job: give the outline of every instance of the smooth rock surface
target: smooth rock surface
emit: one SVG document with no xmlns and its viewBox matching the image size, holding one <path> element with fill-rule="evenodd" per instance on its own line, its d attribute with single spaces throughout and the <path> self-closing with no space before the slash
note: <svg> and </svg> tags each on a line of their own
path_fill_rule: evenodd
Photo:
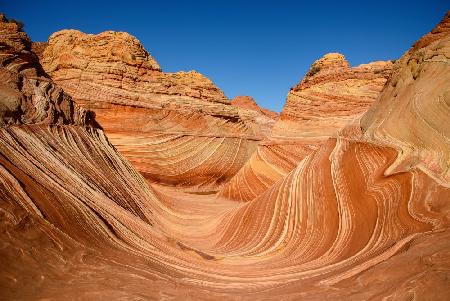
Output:
<svg viewBox="0 0 450 301">
<path fill-rule="evenodd" d="M 4 113 L 0 132 L 0 298 L 7 300 L 102 300 L 409 300 L 448 300 L 450 296 L 450 188 L 444 167 L 449 143 L 447 133 L 445 97 L 450 85 L 446 79 L 450 71 L 448 54 L 450 13 L 433 32 L 420 40 L 395 64 L 393 75 L 370 110 L 315 147 L 287 173 L 256 198 L 244 203 L 205 194 L 185 193 L 180 188 L 148 183 L 136 169 L 112 145 L 93 119 L 83 119 L 81 112 L 63 91 L 55 100 L 53 93 L 42 94 L 40 89 L 23 90 L 15 81 L 45 81 L 54 89 L 59 89 L 51 79 L 39 74 L 39 64 L 31 49 L 28 37 L 12 22 L 0 16 L 0 70 L 9 76 L 1 90 L 7 97 L 0 98 Z M 74 111 L 58 109 L 58 101 L 74 105 Z M 397 109 L 403 113 L 396 129 L 389 120 L 398 114 Z M 27 100 L 20 110 L 13 100 L 18 96 Z M 418 76 L 414 80 L 413 61 L 417 61 Z M 432 146 L 433 150 L 423 157 L 423 151 Z M 413 149 L 412 153 L 404 152 L 405 147 Z M 401 164 L 411 159 L 414 164 Z"/>
<path fill-rule="evenodd" d="M 285 105 L 277 121 L 273 126 L 271 134 L 259 144 L 257 150 L 239 172 L 220 190 L 220 196 L 239 201 L 250 201 L 263 193 L 277 181 L 289 173 L 305 156 L 309 154 L 328 138 L 336 135 L 346 124 L 359 118 L 369 107 L 378 96 L 392 70 L 392 62 L 373 62 L 352 68 L 341 53 L 329 53 L 313 63 L 303 80 L 289 92 Z"/>
<path fill-rule="evenodd" d="M 389 80 L 379 100 L 361 120 L 361 127 L 367 139 L 375 140 L 395 148 L 399 151 L 399 156 L 394 164 L 388 172 L 390 174 L 407 171 L 413 168 L 418 168 L 435 178 L 443 184 L 448 183 L 450 179 L 450 127 L 449 119 L 450 113 L 450 67 L 450 23 L 449 15 L 430 33 L 421 38 L 395 65 L 393 75 Z"/>
<path fill-rule="evenodd" d="M 137 39 L 127 33 L 107 31 L 94 36 L 74 30 L 63 30 L 52 35 L 45 46 L 37 44 L 35 48 L 40 54 L 40 60 L 46 72 L 82 106 L 96 113 L 96 118 L 107 134 L 111 142 L 150 182 L 179 187 L 189 191 L 216 191 L 238 171 L 256 148 L 257 142 L 267 134 L 273 124 L 271 119 L 262 114 L 232 106 L 221 90 L 207 78 L 195 71 L 171 73 L 164 73 L 156 61 L 143 47 Z"/>
</svg>

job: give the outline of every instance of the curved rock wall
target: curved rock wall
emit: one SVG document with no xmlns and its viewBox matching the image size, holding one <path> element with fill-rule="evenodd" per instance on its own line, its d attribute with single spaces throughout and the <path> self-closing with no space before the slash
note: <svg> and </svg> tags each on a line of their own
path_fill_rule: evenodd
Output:
<svg viewBox="0 0 450 301">
<path fill-rule="evenodd" d="M 310 69 L 303 80 L 289 92 L 284 108 L 267 139 L 259 144 L 257 150 L 241 170 L 221 190 L 219 195 L 237 201 L 249 201 L 260 195 L 276 182 L 286 175 L 308 154 L 315 149 L 327 138 L 335 135 L 348 123 L 360 117 L 369 107 L 378 96 L 392 70 L 392 62 L 375 62 L 351 68 L 343 55 L 336 53 L 329 53 L 312 64 Z"/>
<path fill-rule="evenodd" d="M 450 112 L 450 90 L 449 86 L 450 78 L 450 22 L 448 17 L 430 33 L 421 38 L 395 65 L 394 72 L 386 86 L 379 100 L 361 120 L 361 127 L 366 138 L 399 149 L 399 155 L 395 163 L 387 173 L 394 173 L 407 171 L 413 168 L 418 167 L 444 184 L 450 181 L 450 143 L 450 126 L 448 119 Z"/>
<path fill-rule="evenodd" d="M 95 112 L 98 120 L 107 134 L 112 144 L 119 149 L 151 183 L 173 186 L 192 191 L 216 191 L 237 172 L 255 149 L 257 143 L 266 133 L 265 121 L 260 121 L 263 115 L 240 109 L 231 105 L 223 93 L 207 78 L 195 71 L 171 73 L 163 73 L 159 66 L 137 39 L 126 33 L 120 32 L 106 32 L 96 35 L 85 34 L 75 30 L 63 30 L 52 35 L 44 49 L 38 44 L 35 48 L 41 53 L 40 60 L 46 72 L 60 85 L 75 98 L 78 104 Z"/>
<path fill-rule="evenodd" d="M 396 63 L 393 81 L 397 78 L 398 98 L 387 97 L 394 90 L 387 85 L 373 108 L 360 121 L 349 123 L 342 131 L 318 144 L 283 177 L 256 198 L 244 203 L 229 201 L 211 196 L 186 193 L 172 187 L 149 187 L 143 177 L 111 145 L 101 129 L 81 123 L 38 122 L 25 124 L 9 122 L 0 127 L 0 255 L 2 266 L 0 271 L 1 297 L 8 300 L 27 299 L 88 299 L 299 300 L 390 300 L 446 300 L 450 295 L 448 283 L 450 264 L 450 193 L 449 182 L 440 164 L 446 157 L 446 125 L 441 117 L 445 103 L 441 97 L 450 87 L 450 81 L 440 82 L 449 73 L 446 55 L 432 56 L 431 61 L 418 59 L 419 81 L 399 80 L 411 70 L 410 59 L 425 53 L 439 53 L 447 49 L 449 34 L 445 30 L 450 19 L 449 13 L 433 33 L 421 40 Z M 414 125 L 406 122 L 401 130 L 394 130 L 388 121 L 399 107 L 405 116 L 417 116 L 417 105 L 428 104 Z M 433 145 L 440 148 L 424 157 L 417 154 L 415 163 L 399 169 L 398 161 L 404 158 L 404 144 L 419 151 Z M 21 32 L 2 18 L 0 23 L 3 35 L 8 29 L 11 44 Z M 18 64 L 2 61 L 2 69 L 10 70 Z M 429 99 L 415 96 L 419 88 L 422 95 L 433 96 Z M 434 142 L 438 132 L 444 138 L 438 143 Z M 45 102 L 51 104 L 51 97 L 47 94 Z M 428 86 L 419 79 L 431 81 Z M 429 127 L 435 130 L 424 135 Z M 25 44 L 23 54 L 30 50 Z M 425 123 L 439 120 L 441 124 Z"/>
</svg>

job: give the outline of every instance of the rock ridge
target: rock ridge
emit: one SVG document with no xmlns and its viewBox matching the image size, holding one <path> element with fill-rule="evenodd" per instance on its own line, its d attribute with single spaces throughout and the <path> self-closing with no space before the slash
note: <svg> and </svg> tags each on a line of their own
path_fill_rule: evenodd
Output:
<svg viewBox="0 0 450 301">
<path fill-rule="evenodd" d="M 8 20 L 4 14 L 0 14 L 0 50 L 1 54 L 0 61 L 0 96 L 2 100 L 0 104 L 0 125 L 19 124 L 40 124 L 57 125 L 72 124 L 86 126 L 98 126 L 95 121 L 94 113 L 79 107 L 73 102 L 71 97 L 53 83 L 43 70 L 36 55 L 31 49 L 31 41 L 19 24 Z"/>
</svg>

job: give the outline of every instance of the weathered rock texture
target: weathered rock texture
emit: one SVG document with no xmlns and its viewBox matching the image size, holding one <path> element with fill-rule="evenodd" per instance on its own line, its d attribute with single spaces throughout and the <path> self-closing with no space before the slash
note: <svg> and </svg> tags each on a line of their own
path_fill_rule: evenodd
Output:
<svg viewBox="0 0 450 301">
<path fill-rule="evenodd" d="M 161 72 L 161 68 L 151 55 L 147 52 L 136 38 L 124 32 L 117 32 L 109 31 L 94 35 L 86 34 L 76 30 L 65 30 L 55 33 L 50 37 L 47 45 L 41 56 L 41 62 L 45 69 L 55 81 L 64 85 L 68 93 L 75 95 L 81 100 L 111 102 L 110 98 L 114 97 L 116 102 L 126 103 L 137 100 L 151 102 L 155 102 L 159 100 L 169 100 L 174 96 L 183 96 L 187 98 L 198 99 L 214 102 L 220 102 L 226 99 L 224 95 L 209 79 L 194 71 L 189 72 L 167 73 Z"/>
<path fill-rule="evenodd" d="M 239 108 L 239 114 L 242 119 L 247 123 L 245 124 L 253 125 L 255 132 L 259 132 L 264 137 L 268 137 L 271 133 L 273 127 L 275 123 L 278 118 L 278 114 L 274 112 L 264 108 L 260 107 L 256 102 L 251 96 L 237 96 L 230 101 L 232 105 Z"/>
<path fill-rule="evenodd" d="M 215 191 L 239 170 L 254 150 L 257 143 L 269 130 L 271 120 L 264 115 L 232 106 L 221 91 L 207 78 L 196 71 L 172 73 L 163 73 L 158 64 L 143 47 L 137 39 L 127 33 L 110 31 L 95 35 L 85 34 L 75 30 L 63 30 L 52 35 L 42 52 L 42 45 L 36 45 L 44 69 L 53 79 L 75 98 L 78 104 L 95 112 L 98 120 L 107 134 L 111 142 L 149 181 L 165 185 L 173 185 L 192 190 Z"/>
<path fill-rule="evenodd" d="M 237 96 L 231 100 L 231 104 L 238 107 L 258 112 L 263 115 L 264 115 L 269 118 L 276 120 L 278 118 L 278 114 L 277 113 L 267 109 L 260 107 L 256 102 L 251 96 Z"/>
<path fill-rule="evenodd" d="M 221 91 L 207 78 L 195 71 L 171 73 L 163 73 L 158 64 L 134 37 L 124 32 L 106 32 L 96 35 L 90 35 L 74 30 L 63 30 L 52 35 L 46 45 L 39 44 L 35 46 L 45 70 L 54 80 L 73 96 L 78 104 L 95 112 L 98 120 L 107 134 L 111 142 L 150 182 L 181 187 L 192 190 L 215 191 L 239 170 L 254 150 L 257 143 L 273 124 L 272 119 L 232 106 Z"/>
<path fill-rule="evenodd" d="M 450 184 L 439 164 L 447 157 L 448 138 L 436 143 L 431 137 L 437 133 L 447 138 L 447 123 L 427 125 L 430 112 L 438 121 L 446 103 L 442 98 L 450 89 L 450 81 L 432 84 L 450 74 L 450 13 L 434 31 L 421 40 L 396 63 L 393 75 L 388 84 L 396 83 L 395 87 L 386 86 L 372 110 L 359 121 L 349 123 L 341 132 L 328 139 L 310 153 L 289 173 L 254 200 L 244 203 L 232 202 L 207 195 L 194 195 L 169 187 L 150 188 L 144 179 L 108 142 L 102 130 L 82 123 L 56 124 L 11 124 L 0 127 L 0 288 L 0 297 L 5 300 L 118 299 L 149 300 L 156 299 L 203 300 L 446 300 L 450 298 L 448 280 L 450 276 Z M 17 43 L 18 30 L 2 18 L 0 24 L 4 44 Z M 396 132 L 388 121 L 399 107 L 404 112 L 397 125 L 403 129 Z M 429 59 L 417 60 L 418 77 L 410 79 L 412 58 L 416 58 L 425 52 Z M 398 164 L 404 157 L 404 145 L 417 150 L 408 155 L 416 163 L 411 165 Z M 428 104 L 413 127 L 406 118 L 417 116 L 417 105 Z M 424 157 L 420 152 L 433 144 L 440 148 Z M 17 65 L 12 60 L 2 61 L 2 69 L 10 70 Z M 417 93 L 429 96 L 433 100 L 417 97 Z M 6 53 L 2 43 L 1 55 Z"/>
<path fill-rule="evenodd" d="M 315 137 L 313 138 L 329 137 L 335 134 L 349 122 L 364 113 L 378 96 L 391 72 L 392 68 L 392 62 L 374 62 L 351 68 L 342 54 L 334 53 L 329 53 L 314 63 L 302 81 L 289 92 L 285 106 L 280 116 L 280 121 L 275 125 L 273 136 L 285 138 L 299 137 L 303 138 Z"/>
<path fill-rule="evenodd" d="M 0 125 L 17 124 L 72 124 L 87 125 L 93 121 L 92 115 L 87 111 L 77 107 L 73 102 L 70 97 L 48 79 L 41 67 L 36 56 L 30 49 L 31 43 L 27 35 L 23 32 L 19 30 L 21 26 L 14 22 L 9 22 L 3 14 L 0 14 L 0 46 L 1 52 L 0 63 L 1 67 L 0 72 Z"/>
<path fill-rule="evenodd" d="M 31 51 L 35 53 L 40 60 L 44 51 L 48 44 L 47 42 L 31 42 Z"/>
<path fill-rule="evenodd" d="M 230 182 L 223 187 L 219 195 L 231 199 L 241 201 L 249 201 L 260 195 L 294 168 L 303 158 L 314 150 L 328 138 L 336 134 L 349 122 L 361 116 L 378 96 L 392 70 L 392 62 L 376 62 L 365 64 L 352 68 L 342 54 L 330 53 L 313 63 L 310 69 L 303 80 L 289 92 L 285 106 L 278 120 L 273 127 L 270 137 L 260 143 L 256 151 L 249 160 Z"/>
<path fill-rule="evenodd" d="M 406 171 L 417 167 L 443 183 L 448 183 L 450 179 L 450 130 L 450 91 L 449 87 L 450 79 L 449 65 L 450 52 L 449 43 L 450 22 L 447 17 L 446 22 L 443 22 L 431 32 L 414 44 L 411 50 L 396 63 L 393 74 L 385 88 L 379 100 L 363 118 L 361 124 L 365 137 L 378 141 L 395 148 L 399 151 L 399 156 L 389 170 L 390 174 Z"/>
</svg>

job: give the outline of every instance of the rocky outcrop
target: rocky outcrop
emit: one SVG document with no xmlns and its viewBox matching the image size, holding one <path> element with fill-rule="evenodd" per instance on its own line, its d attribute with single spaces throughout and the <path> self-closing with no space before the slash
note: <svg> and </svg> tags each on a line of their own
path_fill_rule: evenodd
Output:
<svg viewBox="0 0 450 301">
<path fill-rule="evenodd" d="M 388 171 L 389 174 L 407 171 L 418 167 L 431 176 L 446 184 L 450 181 L 450 143 L 450 125 L 448 121 L 450 114 L 450 18 L 448 13 L 446 18 L 430 33 L 421 38 L 395 65 L 394 71 L 378 101 L 361 120 L 361 127 L 366 138 L 399 149 L 399 155 L 394 163 Z"/>
<path fill-rule="evenodd" d="M 31 49 L 37 56 L 41 61 L 42 57 L 44 51 L 48 44 L 47 42 L 31 42 Z"/>
<path fill-rule="evenodd" d="M 0 275 L 0 299 L 39 299 L 40 289 L 35 289 L 39 286 L 45 290 L 64 278 L 65 270 L 70 264 L 74 269 L 66 274 L 67 278 L 79 268 L 78 256 L 98 256 L 98 262 L 114 260 L 113 252 L 108 252 L 122 244 L 117 238 L 109 239 L 123 231 L 124 236 L 132 237 L 129 225 L 123 228 L 114 222 L 115 218 L 135 219 L 140 228 L 153 233 L 155 237 L 161 236 L 155 221 L 151 203 L 156 203 L 156 196 L 142 177 L 117 151 L 110 143 L 89 112 L 77 106 L 67 94 L 45 75 L 36 55 L 32 52 L 29 38 L 21 29 L 21 25 L 0 14 L 0 235 L 0 256 L 2 264 Z M 34 280 L 40 278 L 38 285 Z M 119 243 L 114 247 L 114 241 Z"/>
<path fill-rule="evenodd" d="M 0 49 L 1 53 L 0 62 L 0 125 L 17 124 L 66 124 L 93 125 L 94 121 L 92 113 L 76 106 L 70 97 L 59 88 L 53 84 L 42 69 L 35 54 L 31 50 L 31 43 L 28 37 L 21 29 L 20 24 L 8 20 L 4 15 L 0 13 Z"/>
<path fill-rule="evenodd" d="M 329 53 L 312 64 L 304 79 L 289 92 L 285 105 L 268 138 L 259 144 L 257 150 L 239 172 L 221 189 L 219 196 L 238 201 L 249 201 L 259 196 L 298 165 L 298 163 L 327 139 L 335 135 L 349 122 L 360 117 L 368 108 L 378 96 L 392 70 L 392 62 L 373 62 L 352 68 L 341 53 Z"/>
<path fill-rule="evenodd" d="M 448 300 L 450 295 L 448 283 L 450 267 L 450 183 L 441 169 L 448 145 L 447 125 L 439 114 L 445 114 L 445 96 L 450 87 L 447 77 L 449 70 L 447 51 L 449 34 L 441 34 L 450 18 L 448 14 L 439 26 L 440 34 L 410 49 L 394 66 L 394 73 L 372 109 L 323 142 L 308 154 L 288 173 L 255 199 L 245 203 L 231 202 L 208 195 L 185 193 L 171 187 L 149 187 L 141 175 L 111 145 L 101 129 L 74 124 L 13 124 L 0 126 L 0 255 L 2 266 L 0 270 L 0 298 L 8 300 L 110 299 L 277 300 Z M 414 165 L 401 165 L 405 146 L 414 149 Z M 396 130 L 389 121 L 400 109 L 405 119 L 399 118 Z M 436 148 L 425 157 L 420 152 L 432 145 Z M 437 144 L 435 134 L 440 134 L 442 138 Z M 413 125 L 407 118 L 417 118 Z"/>
<path fill-rule="evenodd" d="M 147 52 L 136 38 L 124 32 L 107 31 L 96 35 L 86 34 L 76 30 L 65 30 L 54 33 L 49 39 L 47 45 L 41 56 L 41 64 L 56 82 L 64 86 L 67 91 L 81 101 L 113 102 L 125 104 L 136 101 L 155 103 L 173 98 L 182 96 L 186 99 L 196 99 L 214 102 L 225 102 L 226 98 L 221 90 L 216 87 L 211 81 L 196 71 L 172 73 L 164 73 L 153 57 Z"/>
<path fill-rule="evenodd" d="M 41 62 L 46 72 L 60 85 L 74 97 L 78 104 L 96 113 L 96 118 L 107 134 L 112 144 L 152 183 L 174 186 L 194 191 L 215 191 L 239 170 L 254 150 L 258 141 L 267 133 L 267 118 L 231 105 L 223 93 L 207 78 L 195 71 L 171 73 L 164 73 L 158 64 L 144 48 L 137 39 L 127 33 L 110 31 L 95 35 L 85 34 L 75 30 L 64 30 L 51 35 L 44 51 L 36 50 L 41 53 Z"/>
<path fill-rule="evenodd" d="M 231 100 L 231 104 L 237 107 L 254 111 L 258 112 L 267 117 L 275 120 L 279 117 L 277 113 L 267 109 L 260 107 L 256 102 L 251 96 L 237 96 Z"/>
<path fill-rule="evenodd" d="M 283 110 L 280 115 L 280 120 L 274 128 L 273 136 L 284 138 L 307 137 L 329 137 L 335 134 L 349 122 L 364 113 L 373 102 L 377 98 L 392 70 L 392 62 L 386 62 L 380 61 L 362 65 L 352 68 L 341 53 L 329 53 L 312 64 L 304 79 L 289 92 Z"/>
<path fill-rule="evenodd" d="M 237 96 L 231 100 L 231 105 L 238 108 L 239 115 L 244 121 L 248 125 L 253 126 L 253 131 L 259 134 L 264 138 L 269 136 L 275 123 L 278 118 L 278 114 L 274 112 L 264 108 L 259 107 L 256 102 L 252 97 L 248 96 Z"/>
</svg>

